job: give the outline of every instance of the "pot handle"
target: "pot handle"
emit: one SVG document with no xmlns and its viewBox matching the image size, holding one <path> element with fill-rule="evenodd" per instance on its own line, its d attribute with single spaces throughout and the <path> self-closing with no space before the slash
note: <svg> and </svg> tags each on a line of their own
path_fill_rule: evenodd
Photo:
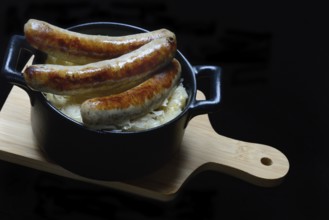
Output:
<svg viewBox="0 0 329 220">
<path fill-rule="evenodd" d="M 18 35 L 14 35 L 10 40 L 5 56 L 4 63 L 2 70 L 2 78 L 4 78 L 10 83 L 17 86 L 22 87 L 23 87 L 24 90 L 27 86 L 24 79 L 23 75 L 21 72 L 23 68 L 28 60 L 33 54 L 33 50 L 28 44 L 26 41 L 24 36 Z"/>
<path fill-rule="evenodd" d="M 215 111 L 219 108 L 221 96 L 220 91 L 221 68 L 219 66 L 205 65 L 199 66 L 193 66 L 196 78 L 197 85 L 197 89 L 203 92 L 206 98 L 205 100 L 195 100 L 191 107 L 191 115 L 190 119 L 198 115 L 203 114 L 207 114 Z"/>
<path fill-rule="evenodd" d="M 25 82 L 23 75 L 21 71 L 27 62 L 30 57 L 32 56 L 35 49 L 31 48 L 25 39 L 25 37 L 20 35 L 15 35 L 11 37 L 4 59 L 4 64 L 3 64 L 0 76 L 0 110 L 1 110 L 13 86 L 14 85 L 18 86 L 25 90 L 28 94 L 31 91 Z"/>
</svg>

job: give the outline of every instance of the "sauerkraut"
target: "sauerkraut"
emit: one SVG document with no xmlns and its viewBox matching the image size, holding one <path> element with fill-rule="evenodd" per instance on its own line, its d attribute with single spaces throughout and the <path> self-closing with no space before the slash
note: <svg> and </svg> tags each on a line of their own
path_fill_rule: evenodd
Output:
<svg viewBox="0 0 329 220">
<path fill-rule="evenodd" d="M 125 131 L 139 131 L 156 127 L 165 123 L 173 119 L 179 115 L 185 107 L 188 95 L 182 83 L 180 83 L 170 96 L 164 101 L 160 107 L 139 118 L 132 120 L 128 120 L 122 124 L 118 125 L 110 125 L 104 129 L 118 130 Z M 79 122 L 82 122 L 82 118 L 80 112 L 80 105 L 85 100 L 77 97 L 55 95 L 49 93 L 45 93 L 45 96 L 48 101 L 63 113 L 69 117 Z"/>
</svg>

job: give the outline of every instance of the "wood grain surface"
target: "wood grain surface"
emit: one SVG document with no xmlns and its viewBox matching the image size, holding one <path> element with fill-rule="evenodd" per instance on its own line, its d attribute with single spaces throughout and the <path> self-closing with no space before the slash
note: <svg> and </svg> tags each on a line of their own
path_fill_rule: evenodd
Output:
<svg viewBox="0 0 329 220">
<path fill-rule="evenodd" d="M 207 115 L 198 116 L 192 119 L 187 127 L 180 152 L 162 168 L 146 177 L 126 182 L 105 181 L 101 181 L 89 179 L 76 175 L 53 163 L 47 160 L 38 147 L 34 139 L 30 122 L 30 105 L 28 95 L 21 89 L 14 86 L 0 114 L 0 159 L 28 167 L 57 175 L 75 179 L 100 185 L 154 199 L 161 200 L 168 200 L 174 197 L 185 182 L 192 176 L 205 170 L 212 170 L 227 174 L 256 185 L 263 187 L 270 187 L 279 184 L 284 178 L 289 170 L 289 161 L 283 153 L 272 147 L 266 145 L 246 142 L 229 138 L 216 133 L 211 126 L 209 121 Z M 202 99 L 202 95 L 198 93 L 198 98 Z"/>
</svg>

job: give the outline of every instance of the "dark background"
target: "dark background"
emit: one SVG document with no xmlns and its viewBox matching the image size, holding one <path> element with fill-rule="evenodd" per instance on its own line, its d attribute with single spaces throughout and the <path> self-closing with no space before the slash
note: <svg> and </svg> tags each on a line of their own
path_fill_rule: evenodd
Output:
<svg viewBox="0 0 329 220">
<path fill-rule="evenodd" d="M 108 21 L 121 22 L 139 26 L 151 30 L 164 27 L 176 33 L 178 41 L 178 49 L 185 55 L 192 65 L 208 64 L 221 66 L 223 71 L 222 86 L 222 105 L 219 111 L 211 115 L 214 128 L 218 133 L 237 139 L 271 145 L 282 151 L 290 161 L 290 170 L 283 184 L 273 188 L 263 188 L 254 186 L 226 175 L 209 171 L 201 174 L 190 180 L 184 187 L 175 200 L 165 203 L 133 196 L 113 190 L 74 181 L 33 170 L 4 162 L 0 162 L 0 219 L 98 219 L 297 219 L 329 219 L 329 153 L 327 140 L 329 100 L 328 94 L 329 54 L 329 16 L 326 5 L 314 2 L 308 4 L 297 1 L 286 1 L 282 4 L 278 1 L 172 1 L 131 0 L 93 1 L 67 1 L 62 0 L 50 1 L 12 1 L 6 0 L 1 3 L 0 14 L 0 52 L 1 60 L 10 36 L 14 34 L 22 34 L 24 23 L 30 18 L 37 18 L 65 28 L 76 24 L 93 21 Z"/>
</svg>

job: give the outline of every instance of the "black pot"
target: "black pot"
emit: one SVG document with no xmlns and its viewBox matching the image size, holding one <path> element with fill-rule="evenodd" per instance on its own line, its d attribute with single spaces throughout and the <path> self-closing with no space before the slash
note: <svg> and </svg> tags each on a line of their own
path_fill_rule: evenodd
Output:
<svg viewBox="0 0 329 220">
<path fill-rule="evenodd" d="M 218 108 L 220 101 L 220 68 L 216 66 L 191 66 L 184 56 L 177 50 L 176 58 L 181 62 L 183 83 L 188 93 L 187 104 L 182 113 L 170 122 L 155 128 L 137 132 L 118 132 L 106 130 L 94 130 L 86 127 L 81 123 L 75 121 L 63 114 L 47 101 L 42 93 L 30 89 L 26 84 L 20 71 L 27 61 L 27 57 L 35 54 L 35 63 L 43 63 L 46 56 L 33 48 L 27 43 L 24 36 L 16 35 L 11 38 L 5 58 L 1 74 L 1 107 L 12 86 L 16 85 L 24 89 L 29 95 L 31 103 L 31 124 L 38 145 L 43 151 L 48 159 L 58 164 L 69 171 L 85 177 L 102 180 L 125 180 L 139 177 L 156 170 L 169 160 L 179 150 L 186 126 L 194 116 L 211 112 Z M 141 28 L 125 24 L 105 22 L 84 24 L 68 28 L 73 31 L 90 34 L 125 35 L 147 31 Z M 207 98 L 201 101 L 196 100 L 196 90 L 201 90 Z"/>
</svg>

